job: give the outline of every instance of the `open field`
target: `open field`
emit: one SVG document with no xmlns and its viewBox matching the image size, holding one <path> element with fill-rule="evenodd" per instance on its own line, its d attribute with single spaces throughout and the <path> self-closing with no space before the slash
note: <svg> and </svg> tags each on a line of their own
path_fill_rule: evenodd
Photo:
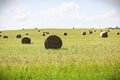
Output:
<svg viewBox="0 0 120 80">
<path fill-rule="evenodd" d="M 2 36 L 4 35 L 8 35 L 9 39 L 4 39 L 0 36 L 0 80 L 120 80 L 120 35 L 116 35 L 116 32 L 120 32 L 119 28 L 114 30 L 110 29 L 110 32 L 108 32 L 108 38 L 101 38 L 99 37 L 100 31 L 100 29 L 96 29 L 96 32 L 93 32 L 93 34 L 88 34 L 89 29 L 40 29 L 40 33 L 35 29 L 26 29 L 24 30 L 16 30 L 2 31 Z M 53 34 L 57 35 L 62 39 L 63 43 L 62 48 L 57 50 L 49 49 L 45 49 L 44 44 L 45 39 L 50 35 L 52 35 Z M 22 34 L 24 37 L 27 32 L 31 38 L 32 42 L 31 44 L 21 44 L 21 39 L 16 38 L 17 33 L 18 34 Z M 47 36 L 42 36 L 43 31 L 44 32 L 49 32 L 50 34 L 45 35 Z M 88 32 L 84 36 L 80 34 L 84 31 Z M 64 31 L 65 32 L 69 33 L 68 34 L 67 36 L 63 36 Z M 103 29 L 103 31 L 107 31 L 107 29 Z M 90 30 L 94 31 L 94 28 Z"/>
</svg>

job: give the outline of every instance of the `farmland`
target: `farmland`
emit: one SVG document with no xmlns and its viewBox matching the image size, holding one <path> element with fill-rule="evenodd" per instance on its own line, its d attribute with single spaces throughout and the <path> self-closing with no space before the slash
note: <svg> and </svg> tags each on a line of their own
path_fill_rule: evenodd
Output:
<svg viewBox="0 0 120 80">
<path fill-rule="evenodd" d="M 24 30 L 12 30 L 2 31 L 2 36 L 4 35 L 8 35 L 8 39 L 4 39 L 0 36 L 0 80 L 120 80 L 120 75 L 119 77 L 120 71 L 120 35 L 117 35 L 116 32 L 120 32 L 119 28 L 117 29 L 112 30 L 111 28 L 109 33 L 108 31 L 108 38 L 100 38 L 100 30 L 102 29 L 97 29 L 95 30 L 97 31 L 90 34 L 88 33 L 89 29 L 40 29 L 39 33 L 38 30 L 34 29 L 26 29 Z M 59 36 L 62 40 L 63 44 L 61 49 L 53 50 L 55 49 L 45 49 L 44 44 L 45 39 L 49 36 L 53 34 Z M 21 42 L 21 38 L 16 38 L 17 33 L 22 35 L 22 38 L 28 32 L 31 39 L 31 44 L 22 44 Z M 45 36 L 41 36 L 43 32 L 48 32 L 51 34 L 46 34 Z M 68 33 L 67 36 L 62 35 L 64 32 Z M 86 31 L 86 35 L 82 35 L 82 32 Z M 107 31 L 107 29 L 103 29 L 101 30 L 106 31 Z M 93 32 L 95 29 L 91 29 Z"/>
</svg>

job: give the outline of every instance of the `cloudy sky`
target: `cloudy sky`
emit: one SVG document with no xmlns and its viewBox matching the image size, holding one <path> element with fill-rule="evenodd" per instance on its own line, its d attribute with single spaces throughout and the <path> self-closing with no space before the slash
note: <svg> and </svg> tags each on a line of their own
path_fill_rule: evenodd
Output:
<svg viewBox="0 0 120 80">
<path fill-rule="evenodd" d="M 100 28 L 113 27 L 120 26 L 120 10 L 119 6 L 120 4 L 120 0 L 0 0 L 0 30 L 16 29 L 29 28 L 73 28 L 71 27 L 80 28 Z"/>
</svg>

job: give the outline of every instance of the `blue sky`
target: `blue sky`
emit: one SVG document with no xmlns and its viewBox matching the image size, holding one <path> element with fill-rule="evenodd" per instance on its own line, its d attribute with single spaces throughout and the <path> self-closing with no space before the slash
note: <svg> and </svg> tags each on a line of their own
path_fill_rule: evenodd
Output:
<svg viewBox="0 0 120 80">
<path fill-rule="evenodd" d="M 120 0 L 0 0 L 0 30 L 16 29 L 29 28 L 69 28 L 75 27 L 76 28 L 100 28 L 113 27 L 120 26 L 120 11 L 119 6 Z"/>
</svg>

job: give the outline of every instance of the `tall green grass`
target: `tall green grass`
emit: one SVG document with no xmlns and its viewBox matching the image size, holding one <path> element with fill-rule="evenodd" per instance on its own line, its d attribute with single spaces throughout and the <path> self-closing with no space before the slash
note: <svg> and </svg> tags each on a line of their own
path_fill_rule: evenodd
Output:
<svg viewBox="0 0 120 80">
<path fill-rule="evenodd" d="M 3 30 L 2 35 L 8 35 L 9 37 L 8 39 L 4 39 L 0 36 L 0 80 L 120 80 L 119 73 L 120 75 L 120 35 L 116 35 L 115 33 L 119 31 L 118 29 L 114 30 L 110 30 L 108 38 L 101 38 L 99 37 L 100 31 L 98 28 L 97 31 L 92 34 L 88 34 L 88 30 L 89 29 L 41 29 L 41 32 L 37 32 L 37 30 L 33 29 L 29 29 L 31 30 L 16 30 L 4 31 Z M 44 47 L 44 42 L 47 37 L 53 34 L 55 34 L 62 38 L 63 43 L 62 48 L 58 50 L 54 50 L 50 49 L 46 50 Z M 26 32 L 28 33 L 31 38 L 32 42 L 31 44 L 21 44 L 21 39 L 17 39 L 16 36 L 19 33 L 23 35 L 24 37 Z M 42 37 L 42 32 L 46 31 L 45 32 L 49 31 L 50 33 L 49 35 L 43 36 Z M 80 34 L 84 31 L 87 31 L 87 35 L 83 36 Z M 68 33 L 68 36 L 63 36 L 64 31 Z M 103 30 L 106 31 L 106 29 Z"/>
</svg>

